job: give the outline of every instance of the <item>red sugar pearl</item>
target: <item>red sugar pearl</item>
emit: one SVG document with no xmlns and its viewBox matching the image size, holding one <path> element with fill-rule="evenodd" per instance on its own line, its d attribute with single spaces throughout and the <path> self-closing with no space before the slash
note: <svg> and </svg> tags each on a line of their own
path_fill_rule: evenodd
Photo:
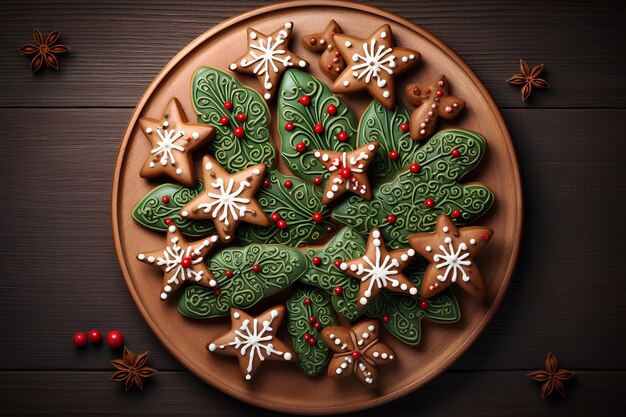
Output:
<svg viewBox="0 0 626 417">
<path fill-rule="evenodd" d="M 331 105 L 328 106 L 326 110 L 328 114 L 333 115 L 335 114 L 337 110 L 336 106 L 331 104 Z"/>
<path fill-rule="evenodd" d="M 274 222 L 278 222 L 281 218 L 280 214 L 278 213 L 273 213 L 271 216 L 271 220 Z"/>
<path fill-rule="evenodd" d="M 385 314 L 386 315 L 383 315 L 382 319 L 384 323 L 386 323 L 390 322 L 391 319 L 389 315 Z"/>
<path fill-rule="evenodd" d="M 88 339 L 90 343 L 94 344 L 98 344 L 102 342 L 102 334 L 99 330 L 95 329 L 91 330 L 90 330 L 87 336 Z"/>
<path fill-rule="evenodd" d="M 349 179 L 352 175 L 352 170 L 351 172 L 350 168 L 342 168 L 340 171 L 340 176 L 345 179 Z"/>
<path fill-rule="evenodd" d="M 229 124 L 229 118 L 226 116 L 222 116 L 219 121 L 221 123 L 219 124 L 225 125 Z"/>
<path fill-rule="evenodd" d="M 263 186 L 267 188 L 270 187 L 270 183 L 269 179 L 264 179 L 262 183 Z"/>
<path fill-rule="evenodd" d="M 319 330 L 323 327 L 322 326 L 319 322 L 315 322 L 314 325 L 315 329 Z"/>
<path fill-rule="evenodd" d="M 354 360 L 358 360 L 361 356 L 361 353 L 357 351 L 353 351 L 351 354 L 351 355 Z"/>
<path fill-rule="evenodd" d="M 420 165 L 417 163 L 412 163 L 409 168 L 410 172 L 414 173 L 418 173 L 420 169 Z"/>
<path fill-rule="evenodd" d="M 300 152 L 301 153 L 305 151 L 306 150 L 306 146 L 305 143 L 301 142 L 298 142 L 295 147 L 296 151 Z"/>
<path fill-rule="evenodd" d="M 311 100 L 309 96 L 305 95 L 303 95 L 298 101 L 303 105 L 307 106 L 308 105 L 309 105 Z"/>
<path fill-rule="evenodd" d="M 431 208 L 434 207 L 435 203 L 434 199 L 430 198 L 426 200 L 425 199 L 424 203 L 427 208 Z"/>
<path fill-rule="evenodd" d="M 216 289 L 214 292 L 215 295 L 219 296 L 221 294 L 221 290 L 220 289 Z"/>
<path fill-rule="evenodd" d="M 315 185 L 320 185 L 322 181 L 323 180 L 319 177 L 315 177 L 313 181 Z"/>
<path fill-rule="evenodd" d="M 404 123 L 400 125 L 400 129 L 402 132 L 406 132 L 409 131 L 409 125 L 406 123 Z"/>
<path fill-rule="evenodd" d="M 243 128 L 241 127 L 236 127 L 233 131 L 234 136 L 238 138 L 239 138 L 243 137 L 245 133 Z"/>
<path fill-rule="evenodd" d="M 281 219 L 277 223 L 277 227 L 282 230 L 285 230 L 283 229 L 287 228 L 287 223 L 286 221 Z"/>
<path fill-rule="evenodd" d="M 117 330 L 113 330 L 108 333 L 106 337 L 106 341 L 108 346 L 109 346 L 113 349 L 117 349 L 121 348 L 124 344 L 124 338 L 123 333 Z"/>
<path fill-rule="evenodd" d="M 317 43 L 317 39 L 315 38 L 311 38 L 309 41 L 310 44 L 312 45 L 316 45 Z"/>
<path fill-rule="evenodd" d="M 312 258 L 312 260 L 313 264 L 317 266 L 321 264 L 322 263 L 322 259 L 320 257 L 316 256 Z"/>
<path fill-rule="evenodd" d="M 424 300 L 423 299 L 420 303 L 419 307 L 424 310 L 429 308 L 429 304 L 428 301 Z"/>
<path fill-rule="evenodd" d="M 169 196 L 164 196 L 162 197 L 162 201 L 164 204 L 168 204 L 170 199 Z"/>
<path fill-rule="evenodd" d="M 246 121 L 247 118 L 245 114 L 243 113 L 238 113 L 236 117 L 239 122 L 243 122 Z"/>
<path fill-rule="evenodd" d="M 391 224 L 395 223 L 396 219 L 397 218 L 393 215 L 388 215 L 386 218 L 387 222 Z"/>
<path fill-rule="evenodd" d="M 306 305 L 310 305 L 311 303 L 311 299 L 309 298 L 305 298 L 304 303 Z"/>
<path fill-rule="evenodd" d="M 328 64 L 327 67 L 327 69 L 330 69 L 328 70 L 332 69 L 332 64 Z"/>
<path fill-rule="evenodd" d="M 322 221 L 322 214 L 318 212 L 315 212 L 312 217 L 314 222 L 319 223 Z"/>
<path fill-rule="evenodd" d="M 344 131 L 340 132 L 339 133 L 337 136 L 337 139 L 341 142 L 345 142 L 348 138 L 348 136 L 346 132 Z"/>
<path fill-rule="evenodd" d="M 181 259 L 181 266 L 184 268 L 188 268 L 190 267 L 192 263 L 190 258 L 189 257 L 185 257 Z"/>
<path fill-rule="evenodd" d="M 316 322 L 316 318 L 314 316 L 310 316 L 308 319 L 310 323 L 314 323 Z"/>
<path fill-rule="evenodd" d="M 307 333 L 303 335 L 303 339 L 306 341 L 308 341 L 310 338 L 311 337 L 310 334 Z"/>
<path fill-rule="evenodd" d="M 284 127 L 286 131 L 292 131 L 294 128 L 294 124 L 291 122 L 287 122 Z"/>
<path fill-rule="evenodd" d="M 389 154 L 390 159 L 393 160 L 397 160 L 399 156 L 399 153 L 396 151 L 390 151 Z"/>
<path fill-rule="evenodd" d="M 291 188 L 293 184 L 291 180 L 287 180 L 284 182 L 284 186 L 287 188 Z"/>
<path fill-rule="evenodd" d="M 343 288 L 340 286 L 338 286 L 334 288 L 334 293 L 337 295 L 341 295 L 343 291 Z"/>
<path fill-rule="evenodd" d="M 310 337 L 308 340 L 308 342 L 310 345 L 314 345 L 316 343 L 316 339 L 314 337 Z"/>
<path fill-rule="evenodd" d="M 482 240 L 487 241 L 491 238 L 490 237 L 489 234 L 485 233 L 483 233 L 481 237 Z"/>
<path fill-rule="evenodd" d="M 455 148 L 451 152 L 451 156 L 454 158 L 458 158 L 461 154 L 459 150 Z"/>
<path fill-rule="evenodd" d="M 88 340 L 86 334 L 82 332 L 78 332 L 73 335 L 73 341 L 74 345 L 81 348 L 87 345 Z"/>
<path fill-rule="evenodd" d="M 323 125 L 318 123 L 314 127 L 314 131 L 318 134 L 319 134 L 323 133 L 324 129 Z"/>
<path fill-rule="evenodd" d="M 233 105 L 232 103 L 227 101 L 223 103 L 224 108 L 230 111 L 231 109 L 232 111 Z"/>
<path fill-rule="evenodd" d="M 340 267 L 340 266 L 342 262 L 340 259 L 336 259 L 334 262 L 334 264 L 336 267 Z"/>
<path fill-rule="evenodd" d="M 164 221 L 167 226 L 168 224 L 168 226 L 172 224 L 173 222 L 174 221 L 170 218 L 166 218 Z"/>
<path fill-rule="evenodd" d="M 459 210 L 454 210 L 452 211 L 452 215 L 455 219 L 456 218 L 460 217 L 461 213 Z"/>
<path fill-rule="evenodd" d="M 254 264 L 252 267 L 253 272 L 257 273 L 261 271 L 261 267 L 257 264 Z"/>
<path fill-rule="evenodd" d="M 437 90 L 436 93 L 437 96 L 441 97 L 443 94 L 442 90 Z"/>
<path fill-rule="evenodd" d="M 232 278 L 233 274 L 233 271 L 232 270 L 229 270 L 225 271 L 225 276 L 228 278 Z"/>
</svg>

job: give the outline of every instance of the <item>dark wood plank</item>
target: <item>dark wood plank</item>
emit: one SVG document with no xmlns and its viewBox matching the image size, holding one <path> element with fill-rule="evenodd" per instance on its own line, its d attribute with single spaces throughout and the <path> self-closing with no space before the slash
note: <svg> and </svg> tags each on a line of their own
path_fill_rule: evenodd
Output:
<svg viewBox="0 0 626 417">
<path fill-rule="evenodd" d="M 184 6 L 163 0 L 150 1 L 66 2 L 29 1 L 4 1 L 0 6 L 3 23 L 0 27 L 0 89 L 0 107 L 134 106 L 156 74 L 177 52 L 202 33 L 229 17 L 268 3 L 260 0 L 218 1 L 188 0 Z M 493 0 L 477 2 L 469 0 L 448 3 L 432 0 L 419 2 L 378 0 L 366 2 L 395 12 L 423 26 L 437 35 L 460 54 L 478 74 L 501 106 L 522 107 L 517 90 L 503 82 L 518 69 L 517 61 L 521 56 L 533 64 L 546 63 L 546 77 L 552 86 L 550 92 L 539 92 L 531 104 L 536 107 L 626 107 L 626 85 L 618 74 L 626 64 L 626 46 L 616 29 L 623 26 L 626 10 L 621 0 L 586 2 L 528 0 L 524 2 Z M 63 42 L 74 48 L 71 53 L 61 58 L 62 71 L 30 76 L 26 59 L 15 50 L 30 40 L 33 26 L 46 31 L 58 28 L 63 30 Z"/>
<path fill-rule="evenodd" d="M 235 400 L 206 385 L 186 372 L 161 372 L 148 381 L 143 392 L 135 391 L 124 392 L 121 384 L 108 380 L 110 373 L 104 372 L 0 372 L 0 391 L 4 397 L 3 412 L 12 415 L 44 414 L 52 416 L 87 415 L 143 416 L 166 415 L 188 416 L 197 415 L 228 417 L 250 415 L 262 417 L 276 416 L 277 413 L 262 410 Z M 626 372 L 581 372 L 567 384 L 567 398 L 556 397 L 541 400 L 540 385 L 526 377 L 525 372 L 447 372 L 420 390 L 384 406 L 360 412 L 358 416 L 407 416 L 412 409 L 411 415 L 464 416 L 585 416 L 620 416 L 626 406 L 626 397 L 622 394 L 626 381 Z"/>
<path fill-rule="evenodd" d="M 106 369 L 113 354 L 105 347 L 78 352 L 71 344 L 71 333 L 95 327 L 105 331 L 116 327 L 125 332 L 130 347 L 136 350 L 150 349 L 155 366 L 161 369 L 182 369 L 149 332 L 126 290 L 114 255 L 109 216 L 109 195 L 115 154 L 131 109 L 3 109 L 4 130 L 18 133 L 16 139 L 2 141 L 0 156 L 1 192 L 0 225 L 6 237 L 0 243 L 4 266 L 0 287 L 1 333 L 7 336 L 0 345 L 0 370 L 51 370 Z M 618 220 L 625 205 L 626 187 L 623 174 L 621 121 L 626 117 L 626 110 L 555 110 L 545 111 L 509 110 L 504 112 L 519 150 L 526 196 L 526 227 L 519 265 L 510 291 L 491 326 L 453 369 L 531 369 L 541 366 L 548 348 L 556 352 L 562 364 L 573 369 L 626 369 L 624 323 L 626 312 L 626 270 L 619 255 L 623 252 L 620 239 L 624 234 L 624 224 Z"/>
</svg>

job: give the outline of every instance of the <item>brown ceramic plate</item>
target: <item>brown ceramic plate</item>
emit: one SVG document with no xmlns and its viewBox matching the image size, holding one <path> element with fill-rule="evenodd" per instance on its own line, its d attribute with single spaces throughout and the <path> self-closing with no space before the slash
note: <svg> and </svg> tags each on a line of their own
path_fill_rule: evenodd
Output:
<svg viewBox="0 0 626 417">
<path fill-rule="evenodd" d="M 522 226 L 522 193 L 515 152 L 504 121 L 488 92 L 470 68 L 444 43 L 422 28 L 394 14 L 371 7 L 345 2 L 306 0 L 270 5 L 233 18 L 205 33 L 181 51 L 154 80 L 136 108 L 122 141 L 117 159 L 112 190 L 112 221 L 116 250 L 126 284 L 143 317 L 167 349 L 194 374 L 213 386 L 243 401 L 262 407 L 285 412 L 323 414 L 356 411 L 385 403 L 419 388 L 450 366 L 475 340 L 495 313 L 507 289 L 517 258 Z M 251 383 L 244 381 L 234 358 L 208 354 L 204 344 L 230 326 L 227 320 L 190 320 L 178 313 L 175 300 L 163 302 L 159 298 L 161 277 L 160 272 L 137 261 L 136 254 L 149 248 L 160 247 L 164 235 L 144 229 L 132 219 L 131 212 L 135 204 L 158 183 L 140 178 L 138 173 L 149 148 L 138 127 L 138 116 L 159 117 L 167 101 L 174 96 L 179 98 L 189 118 L 194 115 L 190 95 L 192 74 L 200 66 L 212 66 L 224 69 L 245 51 L 246 28 L 252 26 L 267 34 L 288 20 L 295 24 L 291 50 L 312 62 L 310 72 L 321 80 L 328 81 L 318 68 L 316 56 L 298 44 L 300 36 L 322 30 L 330 19 L 335 19 L 345 32 L 364 37 L 385 22 L 391 25 L 397 45 L 419 50 L 423 58 L 415 69 L 400 77 L 397 89 L 402 92 L 408 82 L 428 82 L 444 72 L 452 84 L 454 94 L 466 99 L 468 105 L 462 116 L 451 122 L 440 124 L 440 128 L 458 127 L 482 133 L 487 139 L 487 153 L 478 168 L 465 181 L 478 180 L 492 189 L 497 201 L 481 222 L 495 229 L 495 238 L 484 250 L 479 260 L 488 288 L 489 302 L 483 305 L 456 291 L 462 311 L 462 320 L 452 325 L 443 325 L 424 321 L 422 343 L 416 347 L 409 347 L 388 336 L 383 338 L 397 351 L 397 362 L 381 368 L 379 390 L 373 393 L 356 380 L 332 380 L 323 375 L 313 378 L 306 377 L 292 364 L 274 362 L 264 367 Z M 370 100 L 370 96 L 356 94 L 343 97 L 359 117 Z M 259 88 L 255 77 L 237 76 L 248 86 Z M 272 104 L 273 138 L 279 140 L 275 125 L 275 103 Z M 310 393 L 315 393 L 316 401 L 311 401 Z"/>
</svg>

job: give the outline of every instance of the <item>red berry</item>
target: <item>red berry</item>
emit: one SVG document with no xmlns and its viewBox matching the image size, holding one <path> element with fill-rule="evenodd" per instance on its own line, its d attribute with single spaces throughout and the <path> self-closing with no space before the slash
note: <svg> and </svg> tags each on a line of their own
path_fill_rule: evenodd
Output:
<svg viewBox="0 0 626 417">
<path fill-rule="evenodd" d="M 348 138 L 348 136 L 346 132 L 344 131 L 340 132 L 339 133 L 337 136 L 337 139 L 341 142 L 343 142 L 347 140 Z"/>
<path fill-rule="evenodd" d="M 291 180 L 287 180 L 284 182 L 284 186 L 287 188 L 291 188 L 293 184 Z"/>
<path fill-rule="evenodd" d="M 301 153 L 305 151 L 306 149 L 306 147 L 305 143 L 301 142 L 300 142 L 296 144 L 295 149 L 299 152 Z"/>
<path fill-rule="evenodd" d="M 461 213 L 459 210 L 454 210 L 452 211 L 452 215 L 455 219 L 456 218 L 460 217 Z"/>
<path fill-rule="evenodd" d="M 343 261 L 339 259 L 335 259 L 337 260 L 334 260 L 334 264 L 336 267 L 340 267 L 340 266 L 342 262 Z"/>
<path fill-rule="evenodd" d="M 166 218 L 164 221 L 167 226 L 168 224 L 168 226 L 172 224 L 172 222 L 173 222 L 171 218 Z"/>
<path fill-rule="evenodd" d="M 229 124 L 229 118 L 226 116 L 222 116 L 219 121 L 221 123 L 219 124 L 225 125 Z"/>
<path fill-rule="evenodd" d="M 192 263 L 190 258 L 189 257 L 185 257 L 181 259 L 181 267 L 182 265 L 185 269 L 186 268 L 190 267 Z"/>
<path fill-rule="evenodd" d="M 162 197 L 162 201 L 164 204 L 168 204 L 170 199 L 169 200 L 169 196 L 164 196 Z"/>
<path fill-rule="evenodd" d="M 322 326 L 319 322 L 315 322 L 314 325 L 315 329 L 319 330 L 323 327 Z"/>
<path fill-rule="evenodd" d="M 309 105 L 311 100 L 309 96 L 305 95 L 299 99 L 299 101 L 301 104 L 306 106 Z"/>
<path fill-rule="evenodd" d="M 440 96 L 444 95 L 443 94 L 442 90 L 437 90 L 436 93 L 436 95 L 440 97 Z"/>
<path fill-rule="evenodd" d="M 121 348 L 124 344 L 124 338 L 123 333 L 117 330 L 113 330 L 108 333 L 106 337 L 106 341 L 107 345 L 113 349 L 117 349 Z"/>
<path fill-rule="evenodd" d="M 332 64 L 328 64 L 327 67 L 327 69 L 330 69 L 328 70 L 332 69 Z"/>
<path fill-rule="evenodd" d="M 317 223 L 320 223 L 322 220 L 322 214 L 318 212 L 317 212 L 313 214 L 313 221 Z"/>
<path fill-rule="evenodd" d="M 304 303 L 306 305 L 310 305 L 311 303 L 311 302 L 310 298 L 305 298 Z"/>
<path fill-rule="evenodd" d="M 409 129 L 409 125 L 406 123 L 404 123 L 400 125 L 400 130 L 403 132 L 407 132 Z"/>
<path fill-rule="evenodd" d="M 102 333 L 98 330 L 94 329 L 89 331 L 88 336 L 87 336 L 90 343 L 94 344 L 98 344 L 102 342 Z"/>
<path fill-rule="evenodd" d="M 482 240 L 487 241 L 491 238 L 490 237 L 488 233 L 483 233 L 481 237 Z"/>
<path fill-rule="evenodd" d="M 353 351 L 351 354 L 351 355 L 354 360 L 358 360 L 361 356 L 361 353 L 357 351 Z"/>
<path fill-rule="evenodd" d="M 261 267 L 257 264 L 254 264 L 252 267 L 253 272 L 257 273 L 261 271 Z"/>
<path fill-rule="evenodd" d="M 267 188 L 270 187 L 270 183 L 269 179 L 264 179 L 262 183 L 263 186 Z"/>
<path fill-rule="evenodd" d="M 387 222 L 391 224 L 395 223 L 396 219 L 397 218 L 393 215 L 388 215 L 386 218 Z"/>
<path fill-rule="evenodd" d="M 331 104 L 331 105 L 328 106 L 327 109 L 326 108 L 328 114 L 333 115 L 335 114 L 337 110 L 336 106 Z"/>
<path fill-rule="evenodd" d="M 434 199 L 430 198 L 426 200 L 425 199 L 424 203 L 427 208 L 431 208 L 434 207 L 435 203 Z"/>
<path fill-rule="evenodd" d="M 284 127 L 286 131 L 292 131 L 294 128 L 294 124 L 291 122 L 287 122 Z"/>
<path fill-rule="evenodd" d="M 388 323 L 391 319 L 389 315 L 385 314 L 386 315 L 383 315 L 382 319 L 384 323 Z"/>
<path fill-rule="evenodd" d="M 230 111 L 231 109 L 232 111 L 233 105 L 232 103 L 227 101 L 228 102 L 224 102 L 223 107 L 224 105 L 224 108 Z"/>
<path fill-rule="evenodd" d="M 287 228 L 287 223 L 286 221 L 281 219 L 277 223 L 277 227 L 282 230 L 286 228 Z"/>
<path fill-rule="evenodd" d="M 348 169 L 346 166 L 346 168 L 342 168 L 340 172 L 340 176 L 344 178 L 344 179 L 348 179 L 352 176 L 352 172 L 349 167 Z"/>
<path fill-rule="evenodd" d="M 412 163 L 409 168 L 411 173 L 418 173 L 420 169 L 420 165 L 417 163 Z"/>
<path fill-rule="evenodd" d="M 340 286 L 338 286 L 334 288 L 334 293 L 337 295 L 341 295 L 343 291 L 343 288 Z"/>
<path fill-rule="evenodd" d="M 216 289 L 214 292 L 215 295 L 219 296 L 221 294 L 221 290 L 220 289 Z"/>
<path fill-rule="evenodd" d="M 314 323 L 316 322 L 316 318 L 314 316 L 310 316 L 308 320 L 309 320 L 310 323 Z"/>
<path fill-rule="evenodd" d="M 424 310 L 429 308 L 429 304 L 428 301 L 424 300 L 423 299 L 420 303 L 419 307 Z"/>
<path fill-rule="evenodd" d="M 278 213 L 273 213 L 271 216 L 271 220 L 274 222 L 278 222 L 281 218 L 280 214 Z"/>
<path fill-rule="evenodd" d="M 310 345 L 314 345 L 316 343 L 316 339 L 314 337 L 310 337 L 308 340 L 308 342 Z"/>
<path fill-rule="evenodd" d="M 232 270 L 229 270 L 225 271 L 225 276 L 228 278 L 232 278 L 233 274 L 233 271 Z"/>
<path fill-rule="evenodd" d="M 456 158 L 460 156 L 461 154 L 459 150 L 455 148 L 451 152 L 451 156 L 454 158 Z"/>
<path fill-rule="evenodd" d="M 311 38 L 309 41 L 310 44 L 313 45 L 317 44 L 317 39 L 315 38 Z"/>
<path fill-rule="evenodd" d="M 323 125 L 318 123 L 314 127 L 314 131 L 318 134 L 319 134 L 323 133 L 324 129 Z"/>
<path fill-rule="evenodd" d="M 243 137 L 245 133 L 243 128 L 241 127 L 236 127 L 233 131 L 234 136 L 238 138 L 239 138 Z"/>
<path fill-rule="evenodd" d="M 238 113 L 236 117 L 239 122 L 243 122 L 246 121 L 247 118 L 245 114 L 243 113 Z"/>
<path fill-rule="evenodd" d="M 320 185 L 322 181 L 323 180 L 319 177 L 315 177 L 313 181 L 315 185 Z"/>
<path fill-rule="evenodd" d="M 303 339 L 306 341 L 308 341 L 310 338 L 311 337 L 310 334 L 307 333 L 303 335 Z"/>
<path fill-rule="evenodd" d="M 74 345 L 78 347 L 82 347 L 86 346 L 88 340 L 86 334 L 82 332 L 78 332 L 73 335 L 73 341 Z"/>
<path fill-rule="evenodd" d="M 316 264 L 316 266 L 321 264 L 322 260 L 320 257 L 316 256 L 312 258 L 312 261 L 315 266 Z"/>
<path fill-rule="evenodd" d="M 396 151 L 390 151 L 389 154 L 390 159 L 393 160 L 397 160 L 399 156 L 399 153 Z"/>
</svg>

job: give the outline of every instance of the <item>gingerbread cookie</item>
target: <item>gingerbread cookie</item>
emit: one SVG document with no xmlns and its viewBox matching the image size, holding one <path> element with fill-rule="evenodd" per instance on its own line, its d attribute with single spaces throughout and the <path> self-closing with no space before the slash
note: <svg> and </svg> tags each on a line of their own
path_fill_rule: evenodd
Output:
<svg viewBox="0 0 626 417">
<path fill-rule="evenodd" d="M 162 285 L 161 299 L 166 300 L 169 294 L 177 290 L 186 281 L 190 281 L 206 287 L 215 287 L 217 282 L 205 263 L 207 254 L 213 250 L 218 239 L 216 235 L 194 242 L 187 242 L 178 228 L 174 225 L 170 225 L 168 229 L 165 248 L 139 254 L 137 258 L 144 263 L 161 268 L 164 274 Z"/>
<path fill-rule="evenodd" d="M 270 226 L 270 220 L 256 200 L 254 195 L 262 183 L 266 168 L 265 164 L 258 164 L 233 175 L 228 174 L 212 157 L 206 155 L 202 162 L 204 178 L 205 190 L 196 198 L 184 206 L 179 213 L 183 219 L 211 219 L 215 224 L 218 235 L 223 242 L 227 242 L 231 240 L 240 221 L 262 226 Z"/>
<path fill-rule="evenodd" d="M 458 228 L 448 216 L 439 215 L 434 235 L 429 233 L 410 235 L 408 239 L 412 248 L 430 263 L 424 274 L 420 293 L 422 297 L 427 298 L 434 296 L 456 282 L 462 288 L 473 296 L 483 300 L 485 293 L 485 288 L 483 280 L 474 260 L 474 257 L 483 246 L 487 244 L 493 234 L 493 229 L 477 226 Z"/>
<path fill-rule="evenodd" d="M 415 65 L 419 60 L 421 56 L 418 52 L 407 48 L 395 47 L 390 26 L 386 23 L 365 39 L 343 34 L 336 34 L 334 38 L 336 47 L 347 62 L 347 67 L 336 80 L 331 90 L 335 93 L 346 93 L 366 90 L 384 106 L 389 109 L 393 109 L 396 103 L 394 77 L 404 72 Z"/>
<path fill-rule="evenodd" d="M 360 280 L 359 307 L 365 307 L 383 288 L 395 292 L 416 295 L 418 291 L 411 281 L 401 272 L 416 253 L 413 249 L 403 249 L 392 251 L 388 251 L 378 228 L 374 228 L 370 234 L 367 243 L 366 251 L 364 256 L 344 261 L 338 267 L 347 274 Z"/>
<path fill-rule="evenodd" d="M 380 325 L 376 320 L 367 320 L 359 323 L 351 329 L 341 326 L 330 326 L 323 329 L 322 334 L 324 342 L 334 353 L 329 363 L 328 370 L 329 377 L 339 379 L 353 374 L 357 376 L 360 381 L 369 387 L 374 387 L 378 381 L 378 375 L 377 366 L 386 364 L 394 360 L 395 354 L 391 348 L 379 340 Z"/>
<path fill-rule="evenodd" d="M 237 356 L 241 370 L 246 380 L 251 380 L 261 364 L 266 360 L 283 361 L 296 361 L 297 357 L 283 342 L 276 337 L 277 331 L 284 316 L 285 310 L 283 306 L 276 306 L 255 317 L 249 315 L 243 311 L 235 308 L 231 309 L 231 330 L 212 342 L 209 342 L 206 346 L 209 351 L 225 355 Z"/>
<path fill-rule="evenodd" d="M 144 178 L 151 178 L 166 175 L 185 185 L 191 186 L 195 185 L 196 179 L 193 161 L 191 153 L 209 141 L 215 134 L 215 128 L 202 124 L 189 123 L 179 102 L 176 98 L 172 98 L 168 104 L 161 118 L 157 119 L 145 117 L 139 119 L 141 130 L 151 145 L 150 153 L 140 172 L 140 176 Z"/>
<path fill-rule="evenodd" d="M 346 62 L 334 45 L 334 35 L 343 33 L 341 29 L 335 20 L 331 20 L 323 31 L 307 35 L 301 38 L 302 44 L 309 50 L 315 52 L 321 52 L 319 63 L 320 68 L 324 74 L 333 80 L 337 78 L 342 71 L 346 68 Z"/>
<path fill-rule="evenodd" d="M 463 100 L 450 94 L 450 88 L 445 76 L 441 75 L 433 85 L 418 84 L 411 84 L 406 87 L 406 98 L 413 104 L 418 106 L 413 112 L 411 116 L 410 127 L 410 135 L 413 140 L 421 140 L 430 136 L 436 129 L 437 121 L 439 117 L 448 120 L 454 119 L 463 110 L 465 103 Z"/>
<path fill-rule="evenodd" d="M 288 49 L 289 40 L 293 26 L 293 22 L 287 22 L 284 26 L 276 30 L 268 36 L 252 28 L 248 28 L 247 32 L 248 44 L 246 53 L 229 66 L 230 70 L 257 76 L 263 92 L 263 98 L 268 101 L 272 99 L 281 76 L 290 67 L 295 66 L 301 68 L 307 68 L 309 63 L 296 55 Z"/>
<path fill-rule="evenodd" d="M 314 155 L 330 173 L 327 180 L 323 198 L 322 199 L 322 204 L 326 204 L 340 196 L 346 192 L 351 192 L 361 196 L 363 199 L 370 200 L 372 197 L 372 192 L 367 175 L 367 169 L 377 151 L 379 146 L 379 142 L 372 142 L 368 144 L 349 152 L 341 152 L 325 150 L 314 150 Z"/>
</svg>

